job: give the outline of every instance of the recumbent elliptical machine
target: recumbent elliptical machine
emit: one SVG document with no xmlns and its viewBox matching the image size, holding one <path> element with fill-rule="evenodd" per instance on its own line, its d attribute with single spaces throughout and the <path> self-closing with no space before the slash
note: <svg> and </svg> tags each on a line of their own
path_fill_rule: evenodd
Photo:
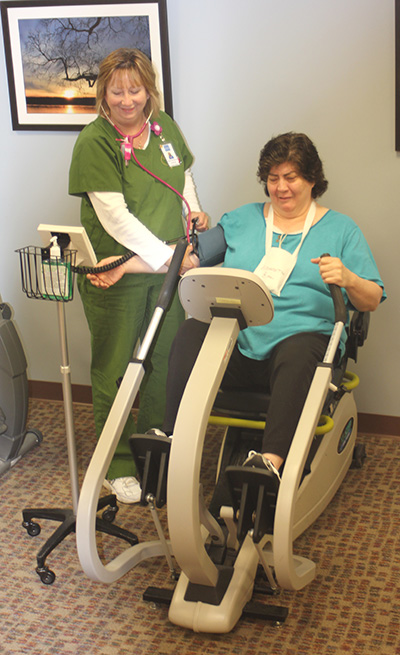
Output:
<svg viewBox="0 0 400 655">
<path fill-rule="evenodd" d="M 264 324 L 273 318 L 273 305 L 269 291 L 255 274 L 235 269 L 204 268 L 184 274 L 179 286 L 181 302 L 191 316 L 210 323 L 210 327 L 182 398 L 172 439 L 147 435 L 133 435 L 131 445 L 141 479 L 142 491 L 141 503 L 150 506 L 160 539 L 136 544 L 105 565 L 98 556 L 94 530 L 97 501 L 103 479 L 139 386 L 146 352 L 140 354 L 130 363 L 87 471 L 81 492 L 77 518 L 77 548 L 82 567 L 89 577 L 100 582 L 111 583 L 145 559 L 165 554 L 173 574 L 172 555 L 182 570 L 174 592 L 150 588 L 145 592 L 144 599 L 170 603 L 169 618 L 174 623 L 197 631 L 221 633 L 230 631 L 250 605 L 257 569 L 261 565 L 272 588 L 301 589 L 315 577 L 316 569 L 314 562 L 293 553 L 293 542 L 321 513 L 336 492 L 353 460 L 357 427 L 357 414 L 352 392 L 354 378 L 339 387 L 333 382 L 332 363 L 346 319 L 342 294 L 338 288 L 334 291 L 335 327 L 323 362 L 317 369 L 285 465 L 278 496 L 274 500 L 261 472 L 236 467 L 235 448 L 228 433 L 221 459 L 220 481 L 224 475 L 224 466 L 228 464 L 229 502 L 219 483 L 209 509 L 204 501 L 200 479 L 201 460 L 206 429 L 217 392 L 240 329 L 248 325 Z M 265 606 L 253 608 L 255 615 L 283 621 L 287 613 L 285 608 Z M 328 394 L 331 416 L 323 438 L 315 437 Z M 167 500 L 169 540 L 163 535 L 157 513 Z M 362 463 L 363 454 L 357 453 L 358 465 Z M 358 338 L 361 343 L 367 333 L 363 332 Z"/>
</svg>

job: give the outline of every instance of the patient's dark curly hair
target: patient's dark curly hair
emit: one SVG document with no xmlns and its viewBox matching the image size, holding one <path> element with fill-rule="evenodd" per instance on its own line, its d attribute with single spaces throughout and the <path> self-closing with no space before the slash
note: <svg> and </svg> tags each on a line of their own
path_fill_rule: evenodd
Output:
<svg viewBox="0 0 400 655">
<path fill-rule="evenodd" d="M 295 166 L 298 173 L 306 180 L 314 184 L 312 191 L 312 198 L 319 198 L 327 189 L 328 183 L 324 175 L 322 162 L 314 145 L 306 134 L 290 132 L 278 136 L 271 139 L 261 150 L 257 175 L 260 182 L 264 187 L 266 195 L 269 196 L 267 185 L 267 181 L 271 168 L 275 167 L 287 162 L 291 162 Z"/>
</svg>

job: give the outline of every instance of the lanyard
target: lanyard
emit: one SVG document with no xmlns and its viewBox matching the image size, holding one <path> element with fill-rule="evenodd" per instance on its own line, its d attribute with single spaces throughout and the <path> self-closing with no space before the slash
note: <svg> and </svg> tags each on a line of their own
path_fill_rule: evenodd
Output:
<svg viewBox="0 0 400 655">
<path fill-rule="evenodd" d="M 302 244 L 310 229 L 313 223 L 315 217 L 316 211 L 316 204 L 314 200 L 313 200 L 310 206 L 303 228 L 301 240 L 294 252 L 292 256 L 297 260 L 298 254 Z M 273 221 L 274 217 L 274 211 L 271 203 L 269 207 L 268 216 L 265 220 L 266 222 L 266 245 L 265 249 L 266 253 L 272 248 L 273 230 L 274 225 Z"/>
<path fill-rule="evenodd" d="M 140 163 L 135 154 L 133 144 L 133 140 L 142 134 L 150 120 L 152 113 L 148 116 L 139 132 L 132 136 L 129 136 L 123 133 L 113 122 L 101 106 L 102 111 L 106 120 L 110 123 L 123 138 L 124 139 L 116 139 L 123 142 L 121 148 L 124 158 L 125 164 L 127 167 L 132 156 L 135 162 L 140 168 L 179 196 L 185 205 L 188 212 L 187 216 L 186 235 L 188 243 L 190 243 L 190 233 L 191 217 L 192 213 L 189 204 L 183 195 L 177 190 L 165 181 L 153 173 L 142 164 Z"/>
</svg>

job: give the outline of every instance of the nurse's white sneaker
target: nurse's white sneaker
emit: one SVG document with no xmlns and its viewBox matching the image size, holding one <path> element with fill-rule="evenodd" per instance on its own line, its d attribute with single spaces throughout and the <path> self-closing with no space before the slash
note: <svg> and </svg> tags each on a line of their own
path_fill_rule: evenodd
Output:
<svg viewBox="0 0 400 655">
<path fill-rule="evenodd" d="M 129 504 L 138 503 L 141 498 L 141 489 L 140 484 L 136 478 L 132 476 L 126 477 L 116 478 L 112 480 L 104 480 L 103 486 L 116 496 L 117 500 L 122 503 Z"/>
<path fill-rule="evenodd" d="M 172 435 L 168 435 L 164 432 L 161 430 L 157 428 L 152 428 L 145 432 L 146 436 L 147 435 L 159 436 L 172 438 Z"/>
</svg>

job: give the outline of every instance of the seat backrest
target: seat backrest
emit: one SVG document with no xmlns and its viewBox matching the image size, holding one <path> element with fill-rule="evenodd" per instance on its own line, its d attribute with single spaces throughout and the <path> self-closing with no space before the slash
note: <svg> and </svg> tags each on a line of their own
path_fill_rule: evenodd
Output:
<svg viewBox="0 0 400 655">
<path fill-rule="evenodd" d="M 353 359 L 354 362 L 357 362 L 358 347 L 363 346 L 368 334 L 370 318 L 370 312 L 364 312 L 354 311 L 350 323 L 348 330 L 348 338 L 346 346 L 346 353 L 347 357 Z"/>
</svg>

